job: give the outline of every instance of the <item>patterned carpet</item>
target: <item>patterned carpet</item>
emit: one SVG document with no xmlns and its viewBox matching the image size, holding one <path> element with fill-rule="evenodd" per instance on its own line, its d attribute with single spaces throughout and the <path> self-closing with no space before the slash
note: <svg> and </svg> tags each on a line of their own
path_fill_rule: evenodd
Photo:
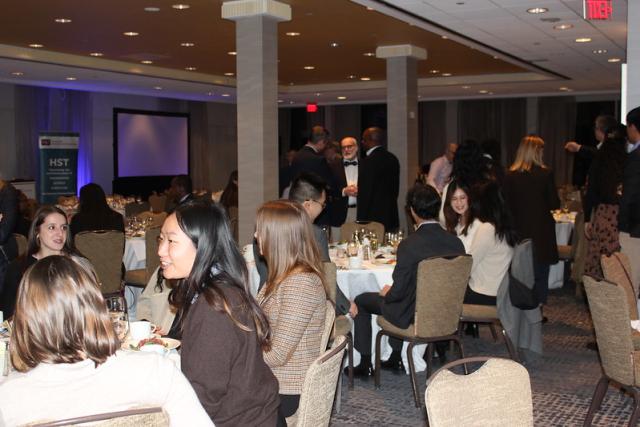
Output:
<svg viewBox="0 0 640 427">
<path fill-rule="evenodd" d="M 594 389 L 600 375 L 600 368 L 597 352 L 586 349 L 586 344 L 594 339 L 586 302 L 575 297 L 575 286 L 569 285 L 563 289 L 552 291 L 545 313 L 549 320 L 543 327 L 544 341 L 544 356 L 526 364 L 532 383 L 535 426 L 581 426 L 587 412 Z M 422 411 L 414 407 L 409 377 L 382 371 L 380 390 L 374 390 L 373 379 L 366 381 L 356 379 L 354 390 L 348 390 L 346 377 L 343 377 L 342 405 L 341 412 L 332 416 L 331 426 L 355 425 L 368 426 L 425 426 Z M 600 410 L 595 416 L 593 426 L 626 426 L 631 414 L 632 398 L 616 389 L 610 387 Z M 466 355 L 496 355 L 507 357 L 506 349 L 502 341 L 494 343 L 487 327 L 481 328 L 479 340 L 465 335 L 464 343 Z M 418 378 L 423 396 L 426 376 L 423 372 Z M 434 367 L 439 367 L 437 358 Z"/>
</svg>

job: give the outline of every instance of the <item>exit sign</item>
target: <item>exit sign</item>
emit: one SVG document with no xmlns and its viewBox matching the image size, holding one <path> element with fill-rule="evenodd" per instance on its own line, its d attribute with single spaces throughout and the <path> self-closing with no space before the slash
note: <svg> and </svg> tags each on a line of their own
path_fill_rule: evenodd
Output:
<svg viewBox="0 0 640 427">
<path fill-rule="evenodd" d="M 612 12 L 612 0 L 582 0 L 584 1 L 583 5 L 584 19 L 591 20 L 606 20 L 611 18 Z"/>
</svg>

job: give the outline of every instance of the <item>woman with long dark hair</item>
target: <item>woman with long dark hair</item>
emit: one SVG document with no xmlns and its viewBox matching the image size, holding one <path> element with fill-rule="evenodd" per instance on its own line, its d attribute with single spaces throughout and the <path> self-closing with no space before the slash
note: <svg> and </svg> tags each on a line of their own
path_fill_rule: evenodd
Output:
<svg viewBox="0 0 640 427">
<path fill-rule="evenodd" d="M 104 230 L 109 230 L 124 231 L 124 221 L 122 216 L 110 208 L 107 203 L 104 191 L 98 184 L 92 183 L 83 186 L 80 190 L 78 212 L 73 216 L 70 224 L 72 237 L 83 231 Z"/>
<path fill-rule="evenodd" d="M 225 208 L 229 212 L 232 207 L 238 208 L 238 171 L 234 170 L 230 175 L 226 186 L 220 198 L 220 202 Z"/>
<path fill-rule="evenodd" d="M 626 127 L 622 125 L 617 125 L 606 130 L 605 137 L 601 147 L 597 150 L 588 176 L 588 185 L 585 200 L 585 234 L 588 240 L 587 256 L 585 264 L 585 273 L 597 277 L 603 276 L 600 260 L 602 255 L 610 255 L 614 252 L 620 250 L 618 227 L 618 213 L 622 187 L 624 164 L 627 156 L 626 149 Z"/>
<path fill-rule="evenodd" d="M 258 304 L 250 295 L 246 265 L 233 239 L 226 214 L 220 206 L 203 200 L 181 204 L 165 221 L 162 227 L 158 252 L 164 278 L 180 280 L 169 296 L 169 301 L 178 311 L 175 324 L 182 338 L 181 363 L 182 370 L 193 386 L 203 406 L 217 426 L 257 425 L 276 425 L 279 402 L 277 380 L 263 359 L 262 352 L 269 350 L 271 343 L 271 332 L 267 318 Z"/>
</svg>

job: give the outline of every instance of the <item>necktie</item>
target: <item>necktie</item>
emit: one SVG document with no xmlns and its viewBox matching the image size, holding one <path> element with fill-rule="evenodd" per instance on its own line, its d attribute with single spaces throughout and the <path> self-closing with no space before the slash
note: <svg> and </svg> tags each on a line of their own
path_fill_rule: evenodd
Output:
<svg viewBox="0 0 640 427">
<path fill-rule="evenodd" d="M 343 163 L 345 167 L 352 166 L 357 166 L 358 164 L 358 162 L 356 161 L 344 161 Z"/>
</svg>

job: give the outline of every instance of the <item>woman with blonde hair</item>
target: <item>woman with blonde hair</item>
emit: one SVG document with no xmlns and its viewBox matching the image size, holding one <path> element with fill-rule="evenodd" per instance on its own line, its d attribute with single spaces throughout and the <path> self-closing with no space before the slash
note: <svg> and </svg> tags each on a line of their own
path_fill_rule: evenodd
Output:
<svg viewBox="0 0 640 427">
<path fill-rule="evenodd" d="M 256 234 L 259 250 L 265 259 L 268 267 L 268 277 L 257 297 L 260 304 L 269 318 L 273 334 L 271 348 L 264 352 L 264 358 L 279 382 L 280 404 L 280 417 L 288 417 L 294 414 L 297 410 L 306 372 L 311 364 L 320 354 L 321 337 L 325 320 L 326 295 L 323 278 L 322 263 L 309 217 L 302 206 L 292 201 L 279 200 L 265 203 L 258 211 L 257 218 Z"/>
<path fill-rule="evenodd" d="M 122 346 L 115 333 L 104 301 L 95 278 L 95 274 L 85 261 L 61 255 L 52 255 L 38 261 L 26 272 L 19 289 L 11 337 L 10 356 L 14 368 L 23 374 L 11 375 L 0 387 L 0 425 L 20 425 L 39 421 L 58 420 L 124 410 L 142 406 L 163 408 L 169 416 L 171 425 L 212 425 L 187 380 L 170 360 L 159 355 L 148 353 L 115 353 Z"/>
<path fill-rule="evenodd" d="M 543 163 L 544 141 L 539 136 L 533 135 L 523 137 L 517 151 L 515 160 L 509 169 L 504 181 L 503 192 L 512 215 L 516 232 L 520 239 L 532 239 L 534 260 L 534 271 L 535 281 L 534 290 L 539 303 L 544 305 L 547 299 L 549 270 L 551 265 L 558 261 L 558 254 L 555 233 L 555 224 L 551 211 L 559 208 L 560 204 L 552 170 Z"/>
</svg>

